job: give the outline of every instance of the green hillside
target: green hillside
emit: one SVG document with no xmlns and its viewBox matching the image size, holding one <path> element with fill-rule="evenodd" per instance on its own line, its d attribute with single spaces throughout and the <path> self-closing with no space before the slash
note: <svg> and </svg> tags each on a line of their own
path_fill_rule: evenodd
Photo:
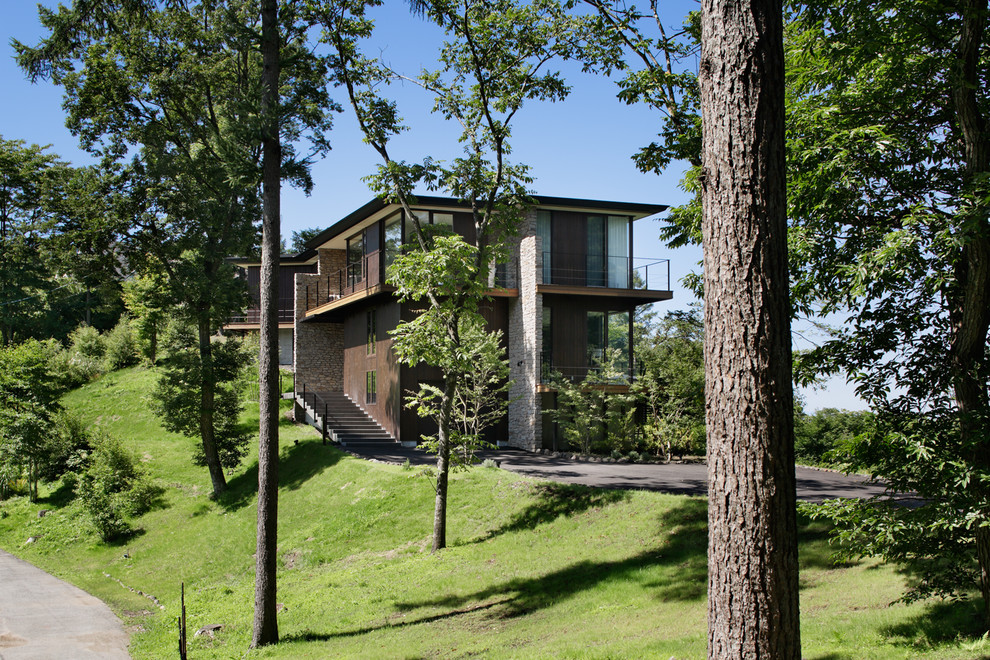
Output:
<svg viewBox="0 0 990 660">
<path fill-rule="evenodd" d="M 317 432 L 283 422 L 279 543 L 280 630 L 284 644 L 248 653 L 253 602 L 256 458 L 230 474 L 231 492 L 220 502 L 211 501 L 207 470 L 191 464 L 193 440 L 162 431 L 146 404 L 154 372 L 139 368 L 114 373 L 65 397 L 65 407 L 122 439 L 166 492 L 165 505 L 132 522 L 139 532 L 122 544 L 103 545 L 80 508 L 62 488 L 46 491 L 37 505 L 19 497 L 0 503 L 0 546 L 80 586 L 109 603 L 131 629 L 134 658 L 175 658 L 180 583 L 185 582 L 191 658 L 463 657 L 698 658 L 705 654 L 705 499 L 635 491 L 602 491 L 540 482 L 495 469 L 478 468 L 453 477 L 447 551 L 429 554 L 433 493 L 427 478 L 410 469 L 359 460 L 322 444 Z M 905 576 L 872 562 L 832 566 L 822 526 L 802 525 L 802 638 L 805 658 L 969 658 L 990 653 L 990 645 L 971 634 L 977 621 L 975 605 L 890 604 L 901 595 Z M 207 624 L 222 624 L 215 637 L 191 635 Z M 242 420 L 257 427 L 256 406 Z"/>
</svg>

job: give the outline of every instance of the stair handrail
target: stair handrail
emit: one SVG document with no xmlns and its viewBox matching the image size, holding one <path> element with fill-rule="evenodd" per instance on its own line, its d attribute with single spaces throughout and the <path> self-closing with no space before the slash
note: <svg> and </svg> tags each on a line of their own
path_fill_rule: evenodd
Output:
<svg viewBox="0 0 990 660">
<path fill-rule="evenodd" d="M 307 392 L 307 384 L 302 380 L 302 397 L 304 405 L 308 405 L 307 399 L 307 395 L 312 396 L 313 400 L 313 408 L 314 415 L 319 414 L 320 410 L 318 404 L 322 405 L 322 422 L 321 427 L 323 444 L 325 445 L 327 441 L 328 429 L 328 418 L 336 422 L 338 421 L 335 416 L 331 414 L 329 403 L 315 391 Z M 297 380 L 294 386 L 294 393 L 298 396 L 298 385 L 300 381 Z"/>
</svg>

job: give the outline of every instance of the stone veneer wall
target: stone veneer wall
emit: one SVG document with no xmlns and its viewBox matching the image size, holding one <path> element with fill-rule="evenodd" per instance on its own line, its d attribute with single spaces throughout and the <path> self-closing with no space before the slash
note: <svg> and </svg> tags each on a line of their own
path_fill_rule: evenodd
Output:
<svg viewBox="0 0 990 660">
<path fill-rule="evenodd" d="M 539 383 L 540 363 L 542 348 L 542 295 L 536 292 L 536 288 L 542 277 L 542 251 L 541 240 L 536 234 L 536 210 L 530 210 L 520 228 L 517 253 L 519 297 L 511 301 L 509 308 L 508 351 L 510 378 L 514 381 L 509 393 L 510 404 L 508 412 L 508 445 L 530 451 L 540 450 L 542 432 L 540 398 L 537 388 Z"/>
<path fill-rule="evenodd" d="M 295 306 L 294 363 L 297 386 L 306 385 L 307 389 L 319 391 L 343 391 L 343 370 L 344 350 L 343 323 L 304 322 L 307 304 L 312 305 L 316 303 L 316 284 L 320 282 L 321 294 L 326 295 L 327 274 L 334 274 L 346 267 L 346 254 L 344 250 L 318 250 L 318 274 L 295 274 Z M 336 278 L 331 277 L 331 283 L 336 284 Z M 307 300 L 307 285 L 309 285 L 309 300 Z"/>
</svg>

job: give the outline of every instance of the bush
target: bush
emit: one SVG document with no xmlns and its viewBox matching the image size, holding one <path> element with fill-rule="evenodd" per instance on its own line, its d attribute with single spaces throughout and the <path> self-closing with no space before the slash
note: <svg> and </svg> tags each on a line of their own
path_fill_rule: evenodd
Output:
<svg viewBox="0 0 990 660">
<path fill-rule="evenodd" d="M 94 439 L 95 447 L 88 467 L 78 480 L 76 491 L 103 541 L 110 541 L 130 535 L 132 529 L 126 518 L 130 516 L 139 515 L 153 508 L 161 498 L 163 490 L 152 483 L 140 469 L 134 458 L 123 446 L 120 441 L 108 435 L 101 435 Z"/>
<path fill-rule="evenodd" d="M 106 345 L 104 337 L 93 327 L 86 325 L 81 325 L 72 332 L 69 337 L 71 352 L 83 358 L 99 360 L 103 358 L 106 352 Z"/>
<path fill-rule="evenodd" d="M 82 421 L 74 415 L 64 410 L 59 410 L 54 417 L 44 462 L 39 468 L 39 476 L 49 482 L 54 481 L 69 472 L 79 471 L 85 466 L 92 448 L 90 435 Z"/>
<path fill-rule="evenodd" d="M 138 343 L 129 319 L 124 316 L 116 326 L 105 335 L 105 365 L 107 370 L 111 371 L 134 365 L 138 362 Z"/>
</svg>

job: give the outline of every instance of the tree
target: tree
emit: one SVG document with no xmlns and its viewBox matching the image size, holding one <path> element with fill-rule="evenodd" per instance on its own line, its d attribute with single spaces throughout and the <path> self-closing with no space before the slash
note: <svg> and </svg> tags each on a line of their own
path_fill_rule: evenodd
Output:
<svg viewBox="0 0 990 660">
<path fill-rule="evenodd" d="M 567 444 L 567 449 L 589 455 L 595 447 L 618 449 L 629 439 L 625 422 L 635 409 L 635 396 L 608 392 L 610 386 L 628 383 L 628 370 L 626 365 L 620 365 L 621 352 L 614 348 L 607 348 L 602 357 L 581 380 L 577 381 L 558 372 L 550 373 L 550 382 L 556 394 L 555 407 L 545 411 L 554 420 Z"/>
<path fill-rule="evenodd" d="M 787 252 L 784 129 L 784 67 L 782 13 L 779 3 L 703 0 L 701 11 L 701 56 L 698 75 L 702 121 L 701 195 L 704 260 L 705 350 L 709 484 L 709 641 L 709 658 L 800 658 L 796 511 Z"/>
<path fill-rule="evenodd" d="M 0 311 L 0 346 L 35 335 L 39 324 L 39 299 L 43 299 L 45 292 L 67 284 L 54 282 L 46 247 L 53 226 L 48 210 L 52 201 L 60 196 L 61 172 L 68 167 L 56 156 L 46 152 L 47 148 L 36 145 L 26 146 L 22 140 L 7 140 L 0 137 Z"/>
<path fill-rule="evenodd" d="M 261 113 L 259 105 L 262 65 L 257 46 L 257 6 L 248 0 L 223 2 L 161 3 L 150 0 L 103 0 L 95 3 L 78 0 L 69 8 L 56 11 L 39 8 L 42 22 L 51 33 L 34 49 L 15 42 L 20 65 L 34 77 L 48 77 L 65 88 L 68 124 L 88 150 L 102 157 L 104 170 L 117 173 L 116 228 L 129 263 L 144 273 L 162 272 L 168 282 L 169 303 L 195 322 L 199 336 L 200 370 L 199 432 L 216 497 L 227 487 L 215 440 L 216 391 L 210 335 L 232 312 L 242 307 L 245 291 L 225 257 L 250 252 L 255 242 L 255 226 L 260 218 Z M 284 118 L 279 127 L 283 138 L 282 176 L 308 190 L 311 184 L 307 156 L 299 156 L 293 146 L 307 137 L 317 153 L 327 147 L 322 133 L 329 127 L 323 63 L 298 46 L 305 38 L 305 25 L 284 40 L 293 47 L 285 78 L 284 104 L 295 109 L 291 120 Z"/>
<path fill-rule="evenodd" d="M 853 411 L 830 408 L 823 408 L 810 415 L 805 413 L 795 405 L 795 452 L 796 460 L 808 465 L 826 465 L 845 464 L 848 460 L 850 451 L 854 451 L 864 435 L 873 431 L 874 423 L 874 414 L 868 411 Z"/>
<path fill-rule="evenodd" d="M 637 343 L 636 352 L 643 369 L 633 386 L 638 399 L 644 404 L 649 419 L 642 429 L 649 447 L 658 453 L 662 452 L 668 461 L 676 454 L 701 450 L 705 447 L 705 387 L 703 322 L 700 307 L 696 304 L 687 310 L 669 312 L 658 324 L 651 336 L 644 337 Z"/>
<path fill-rule="evenodd" d="M 569 14 L 564 7 L 548 0 L 527 4 L 501 0 L 494 2 L 419 2 L 413 8 L 446 31 L 450 39 L 441 49 L 439 70 L 422 73 L 415 81 L 433 95 L 437 112 L 460 125 L 464 155 L 445 165 L 428 157 L 416 164 L 393 159 L 388 141 L 401 130 L 395 103 L 380 96 L 381 86 L 402 76 L 360 53 L 356 40 L 370 34 L 372 23 L 365 15 L 366 6 L 378 3 L 345 3 L 324 17 L 324 38 L 336 52 L 335 75 L 345 89 L 366 140 L 384 161 L 370 183 L 379 196 L 398 202 L 413 222 L 417 248 L 398 258 L 389 276 L 403 299 L 429 301 L 430 307 L 423 315 L 399 328 L 396 336 L 408 338 L 409 352 L 396 351 L 402 361 L 420 360 L 441 368 L 443 385 L 440 394 L 433 551 L 446 547 L 446 506 L 455 400 L 465 381 L 461 320 L 475 315 L 486 290 L 491 265 L 499 260 L 505 242 L 523 216 L 529 180 L 525 166 L 508 163 L 510 129 L 514 117 L 526 101 L 562 99 L 568 91 L 559 74 L 545 71 L 549 62 L 579 53 L 586 20 Z M 453 236 L 429 237 L 411 210 L 417 184 L 431 190 L 444 190 L 465 202 L 473 216 L 476 241 L 472 246 Z M 444 272 L 436 267 L 440 262 L 451 267 Z"/>
<path fill-rule="evenodd" d="M 821 372 L 846 371 L 876 413 L 876 429 L 853 446 L 846 466 L 882 477 L 892 490 L 917 492 L 923 505 L 907 509 L 882 500 L 844 505 L 836 502 L 823 511 L 842 524 L 840 536 L 848 553 L 874 554 L 911 564 L 922 576 L 909 598 L 964 593 L 978 583 L 983 597 L 987 628 L 990 624 L 990 466 L 987 335 L 990 327 L 990 231 L 988 197 L 990 138 L 987 117 L 987 2 L 963 2 L 924 7 L 903 3 L 811 3 L 796 11 L 790 29 L 789 120 L 790 200 L 796 300 L 802 306 L 846 313 L 850 319 L 807 359 Z"/>
<path fill-rule="evenodd" d="M 259 374 L 259 479 L 255 595 L 252 647 L 278 643 L 276 593 L 278 486 L 278 426 L 280 393 L 278 367 L 278 271 L 280 252 L 280 232 L 281 138 L 279 129 L 280 33 L 277 0 L 261 0 L 261 46 L 263 65 L 261 111 L 262 118 L 263 222 L 260 282 L 260 300 L 261 312 Z"/>
<path fill-rule="evenodd" d="M 191 328 L 182 325 L 174 329 L 167 346 L 168 357 L 161 365 L 161 374 L 151 393 L 151 407 L 160 418 L 164 429 L 191 437 L 198 437 L 200 433 L 201 403 L 202 396 L 198 386 L 202 381 L 203 366 L 197 340 Z M 238 339 L 229 337 L 211 342 L 211 364 L 214 393 L 214 408 L 213 435 L 214 447 L 221 469 L 231 469 L 239 465 L 247 450 L 248 437 L 237 421 L 243 408 L 237 384 L 241 370 L 250 362 L 250 357 L 242 348 Z M 200 442 L 194 454 L 194 462 L 198 465 L 207 465 L 208 458 Z"/>
<path fill-rule="evenodd" d="M 318 227 L 312 227 L 292 232 L 291 243 L 289 249 L 293 252 L 298 253 L 303 251 L 310 240 L 314 238 L 324 230 Z"/>
<path fill-rule="evenodd" d="M 7 485 L 14 477 L 24 474 L 28 483 L 30 499 L 34 502 L 38 496 L 38 482 L 53 459 L 57 459 L 58 437 L 53 428 L 60 409 L 58 399 L 64 390 L 59 375 L 52 369 L 51 358 L 60 348 L 54 339 L 43 342 L 31 339 L 18 345 L 0 346 L 0 497 L 6 492 Z"/>
<path fill-rule="evenodd" d="M 508 405 L 509 373 L 500 331 L 488 332 L 482 316 L 472 314 L 461 317 L 459 332 L 461 343 L 453 352 L 444 349 L 438 359 L 443 360 L 453 357 L 459 363 L 451 366 L 465 372 L 464 381 L 455 394 L 452 415 L 455 424 L 450 433 L 451 457 L 451 469 L 467 468 L 474 463 L 476 451 L 491 446 L 483 440 L 484 431 L 504 417 Z M 419 390 L 407 395 L 407 407 L 414 409 L 420 417 L 432 419 L 439 426 L 442 421 L 443 401 L 443 389 L 428 383 L 422 383 Z M 422 347 L 419 341 L 419 332 L 406 325 L 395 335 L 401 353 L 413 356 L 418 362 Z M 438 453 L 438 437 L 434 435 L 422 438 L 424 448 L 431 453 Z"/>
<path fill-rule="evenodd" d="M 126 308 L 133 318 L 142 355 L 153 365 L 157 364 L 159 338 L 164 330 L 167 318 L 165 304 L 166 295 L 164 291 L 165 284 L 160 274 L 150 273 L 146 275 L 137 275 L 123 282 L 123 296 Z"/>
</svg>

